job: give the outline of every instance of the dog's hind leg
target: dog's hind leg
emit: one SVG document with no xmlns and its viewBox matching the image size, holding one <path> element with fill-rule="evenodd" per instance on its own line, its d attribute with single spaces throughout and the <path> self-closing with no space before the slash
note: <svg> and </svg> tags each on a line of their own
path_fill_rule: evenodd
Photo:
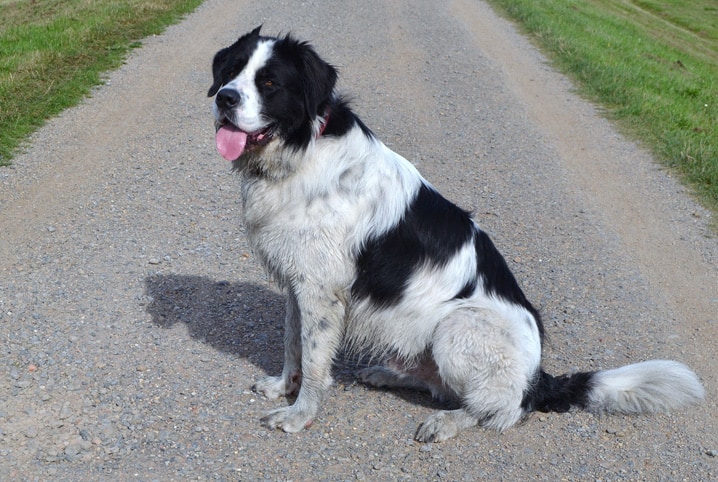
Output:
<svg viewBox="0 0 718 482">
<path fill-rule="evenodd" d="M 357 372 L 357 377 L 362 383 L 378 388 L 402 388 L 425 391 L 428 391 L 428 387 L 422 381 L 410 376 L 395 371 L 385 366 L 373 366 L 362 369 Z"/>
<path fill-rule="evenodd" d="M 448 439 L 462 429 L 479 423 L 498 430 L 506 429 L 516 423 L 525 414 L 521 404 L 531 376 L 537 369 L 540 357 L 540 341 L 531 316 L 518 309 L 511 308 L 501 312 L 491 309 L 460 309 L 441 322 L 435 333 L 432 346 L 432 353 L 442 382 L 448 389 L 457 394 L 462 406 L 459 410 L 438 412 L 427 419 L 417 432 L 417 441 L 439 441 Z"/>
<path fill-rule="evenodd" d="M 281 396 L 293 394 L 298 391 L 301 381 L 301 320 L 296 298 L 291 292 L 287 298 L 284 331 L 284 362 L 281 376 L 271 376 L 260 379 L 255 383 L 253 390 L 271 399 L 276 399 Z"/>
<path fill-rule="evenodd" d="M 431 392 L 435 398 L 446 401 L 455 399 L 455 394 L 448 392 L 444 386 L 439 376 L 437 367 L 429 351 L 416 360 L 408 363 L 396 357 L 389 357 L 383 366 L 373 366 L 357 371 L 357 377 L 362 383 L 379 388 L 400 388 Z"/>
</svg>

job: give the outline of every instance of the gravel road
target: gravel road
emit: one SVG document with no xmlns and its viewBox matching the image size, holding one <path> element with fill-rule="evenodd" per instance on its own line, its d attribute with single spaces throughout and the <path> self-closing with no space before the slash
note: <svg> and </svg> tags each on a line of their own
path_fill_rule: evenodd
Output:
<svg viewBox="0 0 718 482">
<path fill-rule="evenodd" d="M 0 172 L 0 474 L 2 480 L 551 480 L 718 480 L 718 424 L 716 360 L 718 333 L 718 246 L 709 213 L 695 204 L 682 186 L 599 116 L 516 30 L 477 0 L 358 2 L 207 0 L 193 15 L 161 36 L 151 38 L 85 102 L 55 119 L 33 137 L 26 153 Z M 354 360 L 337 362 L 334 384 L 313 427 L 294 435 L 263 429 L 257 418 L 278 403 L 260 398 L 249 390 L 255 378 L 280 371 L 283 298 L 263 273 L 247 245 L 239 220 L 238 181 L 214 149 L 209 99 L 210 63 L 213 52 L 260 23 L 266 33 L 291 32 L 309 41 L 342 71 L 341 89 L 353 95 L 356 109 L 384 142 L 410 159 L 448 197 L 471 211 L 500 247 L 532 301 L 542 310 L 550 338 L 545 350 L 545 367 L 552 373 L 612 367 L 649 358 L 679 359 L 694 368 L 708 389 L 704 404 L 674 415 L 597 417 L 587 413 L 539 414 L 502 434 L 476 428 L 440 445 L 413 442 L 414 429 L 438 405 L 420 393 L 368 389 L 353 380 Z"/>
</svg>

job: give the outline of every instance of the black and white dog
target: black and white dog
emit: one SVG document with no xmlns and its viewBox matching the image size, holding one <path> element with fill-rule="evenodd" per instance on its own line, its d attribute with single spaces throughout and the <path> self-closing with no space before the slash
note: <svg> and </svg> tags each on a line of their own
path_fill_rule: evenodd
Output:
<svg viewBox="0 0 718 482">
<path fill-rule="evenodd" d="M 648 361 L 611 370 L 552 377 L 541 369 L 543 328 L 539 314 L 526 298 L 501 255 L 468 213 L 443 198 L 409 162 L 379 141 L 334 91 L 337 72 L 308 45 L 289 36 L 278 38 L 261 36 L 259 27 L 216 54 L 213 63 L 214 82 L 207 95 L 213 97 L 217 149 L 240 172 L 244 224 L 256 254 L 287 294 L 283 374 L 259 380 L 254 389 L 272 399 L 299 391 L 294 404 L 270 412 L 261 420 L 269 427 L 295 433 L 310 425 L 329 386 L 332 361 L 341 346 L 384 359 L 385 365 L 362 370 L 358 375 L 363 382 L 380 387 L 410 387 L 430 391 L 434 396 L 458 402 L 459 409 L 435 412 L 420 427 L 415 437 L 421 441 L 444 441 L 460 430 L 478 424 L 504 431 L 533 410 L 563 412 L 575 407 L 596 411 L 634 413 L 671 410 L 701 400 L 704 391 L 694 372 L 674 361 Z"/>
</svg>

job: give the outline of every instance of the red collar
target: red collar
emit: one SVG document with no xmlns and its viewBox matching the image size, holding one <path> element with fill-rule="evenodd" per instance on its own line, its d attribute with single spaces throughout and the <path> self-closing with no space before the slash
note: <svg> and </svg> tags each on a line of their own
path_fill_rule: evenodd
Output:
<svg viewBox="0 0 718 482">
<path fill-rule="evenodd" d="M 330 107 L 326 107 L 324 115 L 322 119 L 320 129 L 316 137 L 318 138 L 322 136 L 324 132 L 329 121 L 330 113 L 331 110 Z"/>
</svg>

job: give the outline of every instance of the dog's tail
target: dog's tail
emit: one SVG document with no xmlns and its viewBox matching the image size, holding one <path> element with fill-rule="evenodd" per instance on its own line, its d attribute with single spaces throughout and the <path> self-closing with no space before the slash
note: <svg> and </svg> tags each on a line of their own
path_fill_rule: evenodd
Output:
<svg viewBox="0 0 718 482">
<path fill-rule="evenodd" d="M 554 377 L 541 370 L 533 387 L 525 397 L 522 405 L 526 411 L 559 412 L 568 411 L 572 406 L 596 412 L 632 414 L 656 412 L 666 412 L 699 402 L 704 396 L 704 389 L 694 372 L 684 365 L 674 361 L 654 360 L 624 366 L 620 368 L 603 371 L 579 373 Z"/>
</svg>

